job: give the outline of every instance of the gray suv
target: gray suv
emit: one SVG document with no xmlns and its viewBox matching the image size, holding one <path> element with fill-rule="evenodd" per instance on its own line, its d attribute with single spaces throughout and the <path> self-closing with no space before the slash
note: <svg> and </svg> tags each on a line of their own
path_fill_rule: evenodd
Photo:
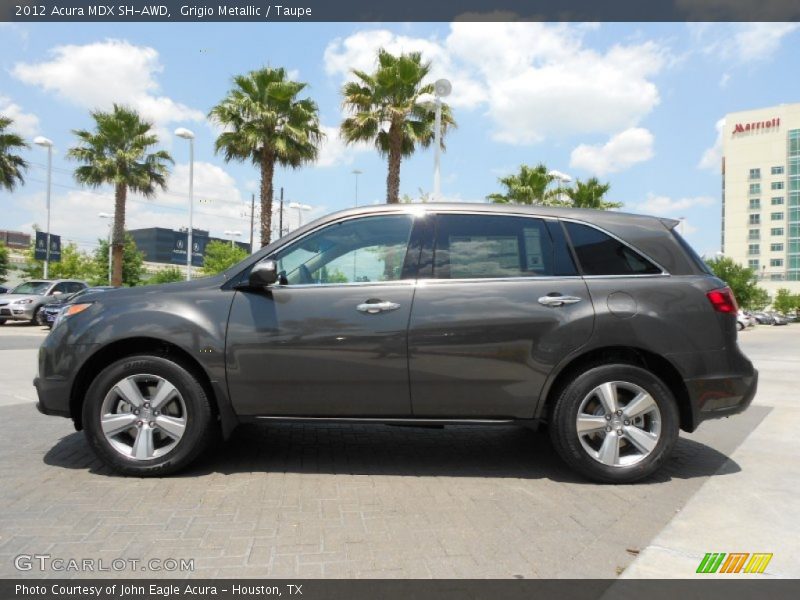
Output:
<svg viewBox="0 0 800 600">
<path fill-rule="evenodd" d="M 57 280 L 33 280 L 22 283 L 6 294 L 0 295 L 0 326 L 7 321 L 26 321 L 36 325 L 39 311 L 45 305 L 56 301 L 61 297 L 71 295 L 88 287 L 88 283 L 78 280 L 61 279 Z"/>
<path fill-rule="evenodd" d="M 651 474 L 669 458 L 680 429 L 691 433 L 704 420 L 744 411 L 756 392 L 757 372 L 738 347 L 735 297 L 674 230 L 678 221 L 622 213 L 498 205 L 428 204 L 379 206 L 339 212 L 309 224 L 266 247 L 219 276 L 187 282 L 88 294 L 64 312 L 41 348 L 36 385 L 41 413 L 70 417 L 102 460 L 119 472 L 136 476 L 163 475 L 189 465 L 219 432 L 227 438 L 239 423 L 273 420 L 439 425 L 458 424 L 546 426 L 556 449 L 565 462 L 591 480 L 629 483 Z"/>
</svg>

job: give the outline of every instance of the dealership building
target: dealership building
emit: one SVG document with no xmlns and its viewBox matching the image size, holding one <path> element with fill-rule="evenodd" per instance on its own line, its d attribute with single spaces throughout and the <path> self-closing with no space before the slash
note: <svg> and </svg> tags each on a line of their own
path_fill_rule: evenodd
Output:
<svg viewBox="0 0 800 600">
<path fill-rule="evenodd" d="M 727 114 L 723 131 L 722 192 L 722 252 L 737 262 L 749 266 L 758 273 L 759 284 L 772 294 L 781 287 L 800 293 L 800 104 L 786 104 L 773 107 Z"/>
<path fill-rule="evenodd" d="M 168 228 L 154 227 L 133 230 L 129 231 L 136 244 L 138 250 L 143 252 L 146 265 L 150 271 L 157 270 L 166 266 L 182 266 L 187 264 L 187 251 L 188 237 L 187 230 L 176 231 Z M 209 232 L 205 230 L 193 229 L 192 238 L 192 265 L 196 268 L 202 267 L 207 244 L 212 241 L 231 243 L 231 241 L 209 236 Z M 234 242 L 239 247 L 250 253 L 250 244 Z"/>
</svg>

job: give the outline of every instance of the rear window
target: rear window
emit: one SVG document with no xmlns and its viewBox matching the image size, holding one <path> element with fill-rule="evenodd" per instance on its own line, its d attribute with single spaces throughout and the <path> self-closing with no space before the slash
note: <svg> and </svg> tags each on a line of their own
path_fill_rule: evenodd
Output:
<svg viewBox="0 0 800 600">
<path fill-rule="evenodd" d="M 565 226 L 582 269 L 584 275 L 628 275 L 661 274 L 661 269 L 635 251 L 618 240 L 593 227 L 573 222 L 565 222 Z"/>
</svg>

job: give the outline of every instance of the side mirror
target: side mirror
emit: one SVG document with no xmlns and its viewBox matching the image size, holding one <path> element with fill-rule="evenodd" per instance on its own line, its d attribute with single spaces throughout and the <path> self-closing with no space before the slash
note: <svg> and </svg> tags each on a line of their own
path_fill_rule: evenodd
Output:
<svg viewBox="0 0 800 600">
<path fill-rule="evenodd" d="M 63 292 L 61 291 L 56 291 L 58 290 L 50 292 L 52 293 L 50 294 L 54 296 L 59 296 L 63 294 Z"/>
<path fill-rule="evenodd" d="M 272 260 L 265 260 L 258 263 L 251 269 L 249 276 L 249 286 L 255 288 L 265 287 L 274 284 L 278 279 L 278 272 L 276 262 Z"/>
</svg>

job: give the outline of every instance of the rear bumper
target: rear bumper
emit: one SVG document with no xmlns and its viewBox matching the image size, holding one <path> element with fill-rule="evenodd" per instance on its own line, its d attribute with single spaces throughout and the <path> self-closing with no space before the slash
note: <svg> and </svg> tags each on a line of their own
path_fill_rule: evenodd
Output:
<svg viewBox="0 0 800 600">
<path fill-rule="evenodd" d="M 687 380 L 686 384 L 694 414 L 694 427 L 706 420 L 730 416 L 746 410 L 750 405 L 757 391 L 758 373 L 757 369 L 752 369 L 752 373 L 744 375 L 732 375 L 708 377 Z"/>
</svg>

